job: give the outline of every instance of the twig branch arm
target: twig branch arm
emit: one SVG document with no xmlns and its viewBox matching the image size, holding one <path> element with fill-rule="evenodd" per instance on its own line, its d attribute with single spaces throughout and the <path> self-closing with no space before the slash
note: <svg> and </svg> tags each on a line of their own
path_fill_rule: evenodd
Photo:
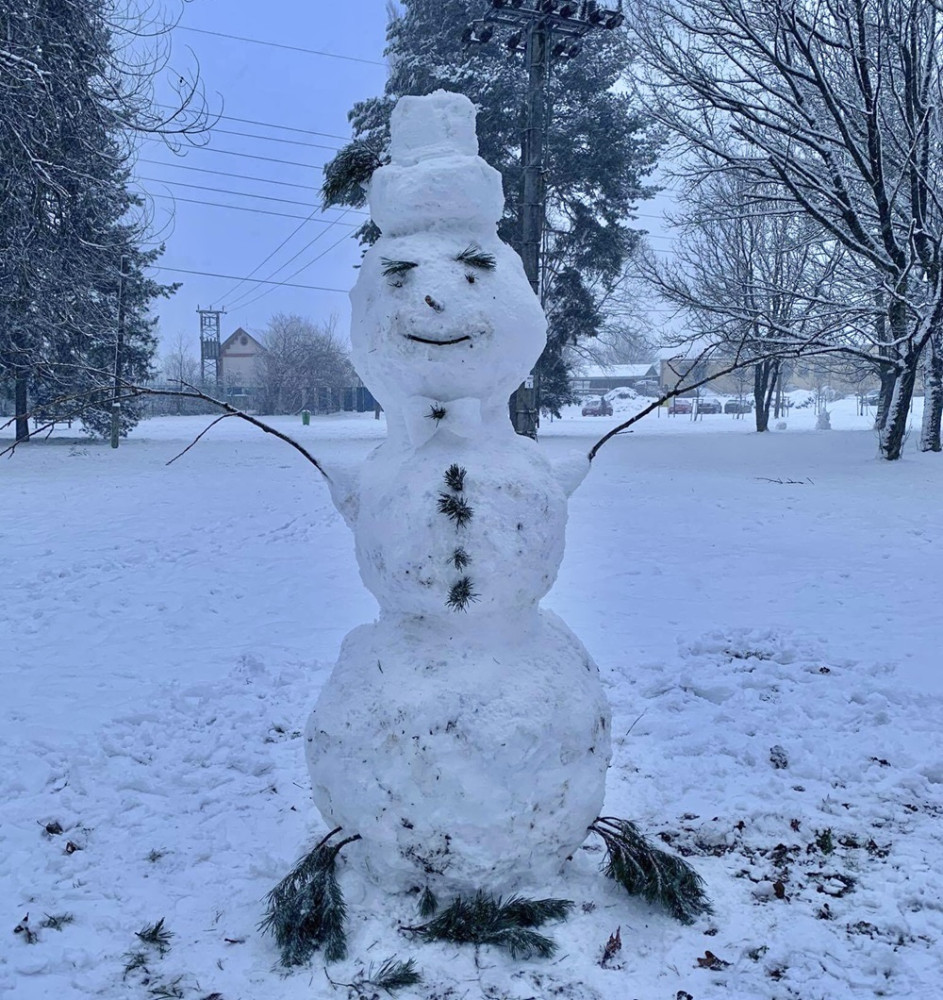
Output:
<svg viewBox="0 0 943 1000">
<path fill-rule="evenodd" d="M 128 384 L 128 391 L 133 395 L 151 395 L 172 396 L 180 398 L 198 398 L 217 406 L 226 411 L 224 416 L 234 416 L 244 420 L 290 445 L 314 465 L 325 479 L 331 484 L 332 480 L 316 458 L 294 439 L 270 425 L 224 401 L 211 396 L 189 383 L 181 381 L 181 385 L 188 391 L 150 388 Z M 220 420 L 214 420 L 192 443 L 185 451 Z"/>
<path fill-rule="evenodd" d="M 229 413 L 224 413 L 214 420 L 206 427 L 179 453 L 165 463 L 167 465 L 173 464 L 176 460 L 180 458 L 196 445 L 201 438 L 218 423 L 234 415 Z"/>
</svg>

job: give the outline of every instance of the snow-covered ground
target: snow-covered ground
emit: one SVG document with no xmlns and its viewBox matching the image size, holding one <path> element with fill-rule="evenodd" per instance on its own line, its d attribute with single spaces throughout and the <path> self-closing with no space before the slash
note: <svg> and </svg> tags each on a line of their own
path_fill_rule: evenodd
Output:
<svg viewBox="0 0 943 1000">
<path fill-rule="evenodd" d="M 555 959 L 514 962 L 494 950 L 417 944 L 397 928 L 417 921 L 413 899 L 351 898 L 350 961 L 326 970 L 339 983 L 393 955 L 415 958 L 425 984 L 399 996 L 442 1000 L 545 997 L 657 1000 L 936 998 L 943 973 L 943 710 L 940 522 L 943 458 L 909 449 L 897 464 L 879 462 L 869 419 L 844 400 L 830 406 L 833 432 L 815 432 L 812 409 L 793 410 L 784 430 L 756 436 L 750 418 L 652 415 L 604 447 L 571 503 L 565 562 L 546 604 L 561 614 L 599 662 L 613 706 L 614 757 L 605 808 L 686 854 L 706 879 L 716 913 L 687 928 L 627 897 L 595 873 L 601 855 L 591 841 L 565 883 L 546 889 L 578 903 L 571 919 L 549 930 L 560 946 Z M 286 445 L 230 419 L 178 461 L 166 465 L 207 422 L 200 418 L 166 418 L 143 423 L 118 451 L 61 434 L 0 463 L 2 590 L 0 601 L 0 893 L 7 927 L 0 932 L 0 995 L 18 1000 L 154 997 L 296 1000 L 349 995 L 331 985 L 320 962 L 284 977 L 272 942 L 257 932 L 264 894 L 323 832 L 311 803 L 300 732 L 346 631 L 375 615 L 376 604 L 358 579 L 351 539 L 315 470 Z M 384 435 L 384 423 L 367 415 L 275 421 L 328 464 L 361 458 Z M 614 422 L 569 411 L 541 429 L 548 453 L 587 447 Z M 165 954 L 142 944 L 135 933 L 162 918 L 172 936 Z M 604 944 L 618 926 L 624 946 L 615 961 L 599 966 Z M 74 918 L 59 929 L 39 925 L 64 912 Z"/>
</svg>

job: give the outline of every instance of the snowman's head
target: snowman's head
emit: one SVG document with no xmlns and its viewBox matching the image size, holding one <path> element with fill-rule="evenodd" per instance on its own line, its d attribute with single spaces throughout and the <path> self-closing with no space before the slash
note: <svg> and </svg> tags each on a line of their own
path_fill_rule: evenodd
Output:
<svg viewBox="0 0 943 1000">
<path fill-rule="evenodd" d="M 387 408 L 410 396 L 427 396 L 443 401 L 466 397 L 502 403 L 532 369 L 546 342 L 546 320 L 515 252 L 497 238 L 496 226 L 504 208 L 501 176 L 477 155 L 474 106 L 462 95 L 441 91 L 422 97 L 403 97 L 391 114 L 391 163 L 375 171 L 368 193 L 372 216 L 384 235 L 365 255 L 356 286 L 351 294 L 353 360 L 364 382 Z"/>
<path fill-rule="evenodd" d="M 463 397 L 504 401 L 529 373 L 545 345 L 546 319 L 526 278 L 518 255 L 494 236 L 490 239 L 452 230 L 383 238 L 366 254 L 352 298 L 352 345 L 355 365 L 367 385 L 387 407 L 403 397 L 422 395 L 445 401 Z"/>
</svg>

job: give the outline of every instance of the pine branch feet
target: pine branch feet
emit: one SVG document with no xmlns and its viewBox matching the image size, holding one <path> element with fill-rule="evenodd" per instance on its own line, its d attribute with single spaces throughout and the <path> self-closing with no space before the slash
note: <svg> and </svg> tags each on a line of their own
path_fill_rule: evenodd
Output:
<svg viewBox="0 0 943 1000">
<path fill-rule="evenodd" d="M 340 826 L 329 833 L 312 851 L 299 860 L 289 874 L 266 896 L 266 911 L 259 929 L 274 934 L 283 967 L 303 965 L 320 949 L 329 964 L 347 958 L 346 907 L 336 872 L 337 856 L 346 845 L 361 839 L 359 835 L 334 840 L 342 832 Z M 531 899 L 515 896 L 504 899 L 479 890 L 472 896 L 457 896 L 442 910 L 436 897 L 427 886 L 420 894 L 418 908 L 424 923 L 399 928 L 407 936 L 424 941 L 439 940 L 504 948 L 513 959 L 550 958 L 556 953 L 557 942 L 536 930 L 548 922 L 565 920 L 573 909 L 573 902 L 566 899 Z M 599 817 L 588 829 L 602 838 L 607 854 L 602 871 L 630 893 L 660 906 L 682 923 L 691 924 L 697 917 L 713 912 L 700 875 L 683 859 L 653 846 L 632 822 L 614 817 Z M 418 981 L 412 961 L 401 963 L 391 959 L 374 978 L 363 972 L 358 984 L 383 986 L 388 980 L 396 988 Z"/>
<path fill-rule="evenodd" d="M 506 901 L 479 891 L 472 897 L 458 897 L 445 909 L 420 926 L 400 927 L 403 932 L 427 941 L 440 940 L 478 945 L 488 944 L 505 949 L 514 959 L 549 958 L 556 952 L 556 942 L 533 929 L 548 922 L 566 919 L 573 907 L 572 901 L 561 899 L 544 899 L 534 900 L 511 896 Z M 436 912 L 435 898 L 427 888 L 420 898 L 420 913 L 427 917 Z"/>
<path fill-rule="evenodd" d="M 588 828 L 603 839 L 607 852 L 604 873 L 622 885 L 630 895 L 640 895 L 649 903 L 661 905 L 682 923 L 692 923 L 697 916 L 713 912 L 701 877 L 684 859 L 655 847 L 638 830 L 633 822 L 613 817 L 600 817 Z"/>
<path fill-rule="evenodd" d="M 266 897 L 266 912 L 259 929 L 273 934 L 280 951 L 282 966 L 289 967 L 304 964 L 318 949 L 323 948 L 325 959 L 330 963 L 347 957 L 346 926 L 346 907 L 336 875 L 336 859 L 343 847 L 362 838 L 357 834 L 331 844 L 330 842 L 342 829 L 337 826 L 311 852 L 300 859 L 292 870 Z"/>
</svg>

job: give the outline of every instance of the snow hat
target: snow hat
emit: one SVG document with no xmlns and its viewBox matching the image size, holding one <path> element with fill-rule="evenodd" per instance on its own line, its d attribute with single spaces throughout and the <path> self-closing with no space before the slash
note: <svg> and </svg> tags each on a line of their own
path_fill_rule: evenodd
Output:
<svg viewBox="0 0 943 1000">
<path fill-rule="evenodd" d="M 476 111 L 471 101 L 463 95 L 439 90 L 427 96 L 403 96 L 397 103 L 391 115 L 390 163 L 375 171 L 367 189 L 373 220 L 385 236 L 402 236 L 420 232 L 456 229 L 484 237 L 493 236 L 503 212 L 504 200 L 501 174 L 479 157 L 475 123 Z"/>
</svg>

